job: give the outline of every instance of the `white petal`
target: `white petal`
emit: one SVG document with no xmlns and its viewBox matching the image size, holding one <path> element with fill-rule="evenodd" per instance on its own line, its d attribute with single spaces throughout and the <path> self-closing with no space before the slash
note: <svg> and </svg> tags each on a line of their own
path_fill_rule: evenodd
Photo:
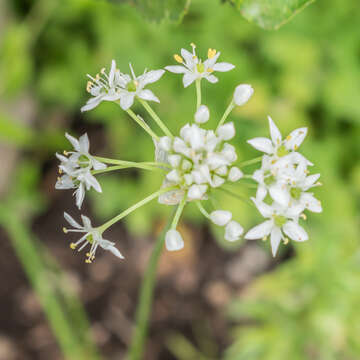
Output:
<svg viewBox="0 0 360 360">
<path fill-rule="evenodd" d="M 243 177 L 243 172 L 237 167 L 232 167 L 229 172 L 228 179 L 229 180 L 233 182 L 235 182 L 239 180 L 239 179 Z"/>
<path fill-rule="evenodd" d="M 87 133 L 84 133 L 79 139 L 79 144 L 80 152 L 84 153 L 88 153 L 89 152 L 89 148 L 90 144 L 89 143 L 89 139 Z"/>
<path fill-rule="evenodd" d="M 122 109 L 126 111 L 127 110 L 133 105 L 135 93 L 132 93 L 126 92 L 122 94 L 120 100 L 120 105 Z"/>
<path fill-rule="evenodd" d="M 171 138 L 167 136 L 164 136 L 160 138 L 159 143 L 159 147 L 162 151 L 163 150 L 167 152 L 170 151 L 171 147 Z"/>
<path fill-rule="evenodd" d="M 268 116 L 270 132 L 271 138 L 274 145 L 278 145 L 281 143 L 282 139 L 281 133 L 270 116 Z"/>
<path fill-rule="evenodd" d="M 109 86 L 112 88 L 114 80 L 115 73 L 116 69 L 116 64 L 115 60 L 112 60 L 111 67 L 109 74 Z"/>
<path fill-rule="evenodd" d="M 89 111 L 93 109 L 99 105 L 102 100 L 103 96 L 102 95 L 98 96 L 99 97 L 89 99 L 85 105 L 80 108 L 81 112 Z"/>
<path fill-rule="evenodd" d="M 310 193 L 303 193 L 300 199 L 300 202 L 304 204 L 304 207 L 310 211 L 317 213 L 323 212 L 322 211 L 322 209 L 321 202 L 317 199 Z"/>
<path fill-rule="evenodd" d="M 272 254 L 274 258 L 275 257 L 282 237 L 282 234 L 280 228 L 276 227 L 274 227 L 271 232 L 270 241 L 272 250 Z"/>
<path fill-rule="evenodd" d="M 280 184 L 276 184 L 276 185 L 271 186 L 267 189 L 269 189 L 269 193 L 273 200 L 274 200 L 282 205 L 287 206 L 289 206 L 288 205 L 290 201 L 290 194 L 286 186 Z"/>
<path fill-rule="evenodd" d="M 219 127 L 217 131 L 217 133 L 221 139 L 227 141 L 231 139 L 235 136 L 235 128 L 233 122 L 230 122 Z"/>
<path fill-rule="evenodd" d="M 187 87 L 194 82 L 197 79 L 198 75 L 191 72 L 187 72 L 189 73 L 185 73 L 183 77 L 183 84 L 185 88 Z"/>
<path fill-rule="evenodd" d="M 261 185 L 259 185 L 257 189 L 256 196 L 256 201 L 263 201 L 267 194 L 267 188 L 265 186 Z"/>
<path fill-rule="evenodd" d="M 307 128 L 303 127 L 305 128 L 300 128 L 293 131 L 289 134 L 284 143 L 284 144 L 287 149 L 296 150 L 297 150 L 305 138 L 307 133 Z"/>
<path fill-rule="evenodd" d="M 217 211 L 213 211 L 210 215 L 210 220 L 215 224 L 219 226 L 224 226 L 229 223 L 232 217 L 232 213 L 230 211 L 220 210 L 215 210 Z"/>
<path fill-rule="evenodd" d="M 271 216 L 274 212 L 273 207 L 265 203 L 254 198 L 251 198 L 261 215 L 266 218 Z"/>
<path fill-rule="evenodd" d="M 181 51 L 181 55 L 184 59 L 187 64 L 189 64 L 193 62 L 193 54 L 191 53 L 187 50 L 182 48 Z"/>
<path fill-rule="evenodd" d="M 101 193 L 102 191 L 101 187 L 99 183 L 95 177 L 92 174 L 88 173 L 85 178 L 86 183 L 92 187 L 98 192 Z"/>
<path fill-rule="evenodd" d="M 159 80 L 165 72 L 165 71 L 161 69 L 159 70 L 154 70 L 150 71 L 139 77 L 139 81 L 140 81 L 142 86 L 144 86 L 150 83 L 153 83 Z"/>
<path fill-rule="evenodd" d="M 79 209 L 81 209 L 82 204 L 85 196 L 85 192 L 84 185 L 82 183 L 78 186 L 80 187 L 75 191 L 76 199 L 76 204 Z"/>
<path fill-rule="evenodd" d="M 224 184 L 225 180 L 225 179 L 217 175 L 214 175 L 212 179 L 212 184 L 211 184 L 213 188 L 219 187 Z"/>
<path fill-rule="evenodd" d="M 74 220 L 68 213 L 64 212 L 64 217 L 69 224 L 75 228 L 80 229 L 84 228 Z"/>
<path fill-rule="evenodd" d="M 233 64 L 225 62 L 219 62 L 221 63 L 217 63 L 211 68 L 215 71 L 217 71 L 224 72 L 229 71 L 235 68 L 235 66 Z"/>
<path fill-rule="evenodd" d="M 241 106 L 245 104 L 250 99 L 253 94 L 254 90 L 251 85 L 245 84 L 240 84 L 242 85 L 238 85 L 235 89 L 233 97 L 234 103 L 239 106 Z"/>
<path fill-rule="evenodd" d="M 154 101 L 159 103 L 160 101 L 154 94 L 151 90 L 146 89 L 139 92 L 138 97 L 144 100 L 149 101 Z"/>
<path fill-rule="evenodd" d="M 301 242 L 304 241 L 308 240 L 308 235 L 306 232 L 300 225 L 293 221 L 289 221 L 283 226 L 283 230 L 286 235 L 289 236 L 292 240 Z"/>
<path fill-rule="evenodd" d="M 81 215 L 82 221 L 85 229 L 87 230 L 91 230 L 92 228 L 91 221 L 87 216 L 83 215 Z"/>
<path fill-rule="evenodd" d="M 173 170 L 169 172 L 166 176 L 166 179 L 171 182 L 176 183 L 180 182 L 181 178 L 179 172 L 175 169 L 173 169 Z"/>
<path fill-rule="evenodd" d="M 242 226 L 237 222 L 233 220 L 226 225 L 225 230 L 225 234 L 224 236 L 225 240 L 233 242 L 239 240 L 239 239 L 243 232 L 244 231 Z"/>
<path fill-rule="evenodd" d="M 80 151 L 80 145 L 78 140 L 69 134 L 67 133 L 66 132 L 65 136 L 73 146 L 76 151 Z"/>
<path fill-rule="evenodd" d="M 183 239 L 181 235 L 177 230 L 173 229 L 172 229 L 168 231 L 165 236 L 165 243 L 167 250 L 172 251 L 176 251 L 181 249 L 184 247 L 184 243 Z"/>
<path fill-rule="evenodd" d="M 309 188 L 313 187 L 317 180 L 319 179 L 320 175 L 321 174 L 314 174 L 307 177 L 306 178 L 304 184 L 304 190 L 308 190 Z"/>
<path fill-rule="evenodd" d="M 264 152 L 268 154 L 273 154 L 274 152 L 273 144 L 272 143 L 270 139 L 265 138 L 261 137 L 257 137 L 249 140 L 247 142 L 256 149 L 262 152 Z"/>
<path fill-rule="evenodd" d="M 216 76 L 212 75 L 205 76 L 205 78 L 211 83 L 216 83 L 218 82 L 218 78 Z"/>
<path fill-rule="evenodd" d="M 256 226 L 249 230 L 245 236 L 245 239 L 253 240 L 254 239 L 261 239 L 270 234 L 271 231 L 273 227 L 273 222 L 272 220 L 268 220 Z"/>
<path fill-rule="evenodd" d="M 91 159 L 91 163 L 92 163 L 94 169 L 97 170 L 102 170 L 108 167 L 107 166 L 107 165 L 99 161 L 92 157 Z"/>
<path fill-rule="evenodd" d="M 189 70 L 183 66 L 179 65 L 175 65 L 171 66 L 166 66 L 165 69 L 173 73 L 187 73 Z"/>
<path fill-rule="evenodd" d="M 207 185 L 196 185 L 198 184 L 190 186 L 190 187 L 188 191 L 188 198 L 191 199 L 198 200 L 202 199 L 207 190 Z"/>
<path fill-rule="evenodd" d="M 195 122 L 199 123 L 205 123 L 209 120 L 209 116 L 210 116 L 208 107 L 204 105 L 201 105 L 197 110 L 195 114 Z"/>
</svg>

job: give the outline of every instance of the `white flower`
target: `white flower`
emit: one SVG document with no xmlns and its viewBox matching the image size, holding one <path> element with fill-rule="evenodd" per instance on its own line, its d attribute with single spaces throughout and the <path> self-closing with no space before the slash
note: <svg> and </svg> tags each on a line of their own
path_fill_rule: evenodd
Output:
<svg viewBox="0 0 360 360">
<path fill-rule="evenodd" d="M 197 110 L 194 117 L 195 118 L 195 122 L 199 123 L 197 124 L 205 123 L 209 120 L 209 116 L 210 116 L 208 107 L 204 105 L 201 105 Z"/>
<path fill-rule="evenodd" d="M 232 213 L 230 211 L 220 210 L 214 210 L 210 215 L 210 220 L 215 224 L 219 226 L 224 226 L 229 223 L 232 217 Z"/>
<path fill-rule="evenodd" d="M 243 232 L 244 231 L 242 226 L 237 222 L 233 220 L 226 225 L 225 230 L 225 237 L 224 235 L 225 240 L 226 240 L 231 242 L 239 240 Z"/>
<path fill-rule="evenodd" d="M 98 170 L 102 170 L 106 168 L 106 165 L 97 160 L 91 155 L 89 153 L 89 140 L 86 133 L 79 138 L 79 140 L 66 133 L 65 136 L 70 141 L 73 146 L 75 151 L 63 152 L 70 157 L 67 157 L 56 153 L 57 158 L 62 162 L 59 166 L 59 172 L 64 175 L 59 177 L 55 185 L 55 189 L 76 189 L 75 193 L 76 197 L 76 204 L 80 210 L 85 194 L 85 190 L 90 190 L 91 186 L 98 192 L 102 192 L 101 186 L 96 179 L 91 173 L 91 169 Z"/>
<path fill-rule="evenodd" d="M 171 251 L 175 251 L 180 250 L 184 247 L 184 243 L 183 239 L 181 235 L 177 230 L 173 229 L 172 229 L 168 231 L 167 232 L 165 236 L 165 243 L 167 250 Z"/>
<path fill-rule="evenodd" d="M 146 73 L 146 69 L 143 74 L 139 76 L 136 76 L 133 69 L 131 64 L 129 64 L 132 76 L 125 74 L 120 73 L 118 79 L 119 96 L 120 100 L 120 105 L 123 110 L 129 109 L 133 104 L 135 97 L 139 98 L 146 101 L 151 101 L 160 102 L 158 98 L 154 94 L 151 90 L 143 88 L 149 84 L 157 81 L 161 78 L 165 71 L 161 69 L 162 70 L 153 70 Z"/>
<path fill-rule="evenodd" d="M 116 68 L 116 64 L 115 60 L 112 60 L 111 68 L 109 74 L 106 73 L 105 68 L 101 69 L 100 74 L 96 74 L 95 78 L 88 74 L 87 75 L 90 79 L 87 84 L 87 90 L 93 97 L 88 100 L 86 105 L 81 108 L 82 112 L 91 110 L 97 106 L 103 101 L 115 101 L 119 99 L 120 95 L 118 91 L 118 80 L 119 72 Z"/>
<path fill-rule="evenodd" d="M 181 55 L 174 55 L 175 60 L 183 65 L 166 66 L 165 69 L 171 72 L 184 74 L 183 79 L 183 84 L 185 88 L 198 79 L 206 78 L 210 83 L 216 83 L 219 79 L 213 75 L 213 72 L 216 71 L 224 72 L 232 70 L 235 66 L 229 63 L 224 62 L 216 63 L 220 55 L 221 54 L 214 49 L 208 49 L 208 59 L 203 62 L 202 60 L 198 58 L 195 52 L 195 45 L 191 44 L 193 49 L 192 53 L 184 49 L 181 49 Z"/>
<path fill-rule="evenodd" d="M 64 228 L 64 233 L 71 232 L 76 232 L 85 233 L 77 242 L 69 244 L 71 248 L 74 249 L 81 245 L 78 251 L 81 251 L 86 245 L 91 244 L 90 251 L 86 255 L 87 257 L 86 262 L 91 263 L 95 258 L 95 254 L 98 247 L 99 246 L 105 250 L 109 250 L 111 252 L 116 256 L 122 259 L 124 258 L 119 251 L 114 245 L 116 244 L 102 238 L 102 235 L 98 229 L 92 227 L 91 222 L 89 218 L 81 214 L 83 225 L 78 224 L 70 215 L 64 212 L 64 216 L 67 221 L 75 229 L 68 229 Z"/>
<path fill-rule="evenodd" d="M 296 206 L 284 207 L 274 202 L 272 206 L 252 198 L 253 201 L 264 218 L 269 218 L 266 221 L 256 226 L 247 232 L 245 238 L 250 240 L 257 239 L 266 239 L 269 234 L 273 257 L 276 255 L 280 242 L 283 238 L 285 245 L 288 241 L 284 235 L 295 241 L 302 242 L 308 240 L 308 236 L 306 232 L 298 223 L 298 219 L 302 210 L 301 206 Z"/>
<path fill-rule="evenodd" d="M 251 85 L 245 84 L 239 84 L 235 89 L 233 97 L 233 100 L 236 105 L 241 106 L 248 102 L 249 98 L 250 99 L 254 92 L 254 90 Z"/>
<path fill-rule="evenodd" d="M 273 121 L 269 115 L 269 123 L 271 139 L 260 137 L 249 140 L 247 142 L 256 149 L 269 155 L 273 155 L 278 159 L 297 151 L 299 147 L 305 138 L 307 133 L 307 128 L 300 128 L 293 131 L 283 140 L 280 132 Z M 300 154 L 294 155 L 298 157 Z"/>
</svg>

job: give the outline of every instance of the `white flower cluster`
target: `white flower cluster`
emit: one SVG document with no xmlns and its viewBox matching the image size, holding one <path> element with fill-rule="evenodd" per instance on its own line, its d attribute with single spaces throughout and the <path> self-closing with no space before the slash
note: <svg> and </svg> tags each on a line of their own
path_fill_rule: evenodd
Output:
<svg viewBox="0 0 360 360">
<path fill-rule="evenodd" d="M 252 200 L 259 211 L 267 220 L 246 233 L 245 239 L 266 238 L 269 234 L 274 257 L 281 241 L 288 242 L 287 237 L 296 241 L 304 241 L 308 239 L 308 235 L 298 222 L 301 217 L 305 218 L 304 211 L 321 212 L 321 205 L 309 190 L 318 185 L 319 174 L 309 175 L 308 167 L 313 164 L 297 151 L 307 132 L 306 128 L 297 129 L 284 139 L 273 121 L 269 118 L 271 139 L 257 138 L 247 141 L 258 150 L 264 152 L 262 158 L 255 159 L 239 164 L 235 147 L 229 143 L 236 135 L 234 123 L 225 121 L 234 108 L 246 104 L 253 94 L 253 88 L 247 84 L 240 84 L 235 88 L 232 99 L 214 130 L 201 127 L 208 122 L 210 115 L 209 108 L 201 103 L 201 80 L 205 79 L 214 84 L 219 80 L 212 73 L 230 71 L 235 67 L 231 63 L 217 62 L 220 53 L 213 49 L 208 50 L 208 58 L 204 61 L 200 60 L 195 51 L 195 45 L 191 43 L 192 53 L 181 48 L 181 55 L 174 55 L 175 60 L 182 65 L 164 67 L 170 72 L 183 74 L 183 86 L 187 87 L 194 82 L 196 86 L 196 108 L 194 119 L 183 126 L 178 136 L 174 136 L 165 124 L 147 102 L 150 101 L 160 102 L 158 98 L 144 86 L 159 81 L 165 70 L 146 71 L 140 76 L 136 76 L 130 63 L 131 76 L 120 72 L 117 68 L 114 59 L 108 74 L 104 69 L 88 82 L 87 89 L 92 96 L 81 110 L 86 111 L 93 109 L 103 101 L 110 101 L 116 103 L 151 137 L 155 147 L 155 162 L 137 162 L 95 157 L 89 154 L 89 141 L 86 133 L 78 140 L 67 134 L 67 138 L 72 144 L 75 150 L 62 155 L 56 154 L 61 163 L 58 169 L 61 175 L 56 184 L 56 189 L 75 189 L 76 204 L 80 210 L 86 191 L 92 188 L 101 193 L 101 187 L 94 175 L 98 173 L 118 170 L 133 167 L 149 171 L 162 171 L 164 176 L 161 188 L 98 227 L 92 227 L 90 219 L 82 215 L 83 225 L 79 225 L 70 215 L 64 212 L 64 217 L 74 228 L 69 230 L 64 227 L 64 232 L 80 232 L 85 234 L 75 243 L 71 243 L 70 247 L 74 249 L 81 244 L 79 251 L 89 244 L 91 245 L 86 262 L 93 262 L 98 247 L 111 251 L 116 257 L 123 258 L 112 242 L 103 239 L 102 234 L 111 226 L 140 207 L 157 198 L 161 204 L 177 206 L 171 225 L 165 236 L 165 247 L 171 251 L 178 250 L 184 247 L 183 238 L 177 230 L 177 224 L 187 203 L 191 202 L 196 204 L 202 214 L 217 226 L 224 227 L 224 238 L 228 241 L 238 241 L 245 230 L 234 218 L 230 211 L 212 208 L 209 213 L 202 204 L 221 188 L 229 194 L 236 195 L 225 187 L 230 183 L 235 183 L 244 177 L 251 178 L 258 183 L 256 195 Z M 158 136 L 148 123 L 130 109 L 135 101 L 139 102 L 164 134 Z M 262 161 L 261 168 L 255 171 L 253 175 L 244 175 L 240 167 L 257 162 Z"/>
<path fill-rule="evenodd" d="M 254 148 L 265 153 L 262 158 L 262 167 L 255 171 L 252 177 L 258 184 L 256 197 L 252 199 L 262 216 L 268 220 L 250 230 L 245 236 L 246 239 L 253 239 L 266 238 L 269 234 L 273 254 L 275 257 L 281 240 L 286 244 L 288 240 L 286 236 L 295 241 L 304 241 L 308 239 L 307 233 L 298 223 L 300 217 L 306 218 L 304 210 L 318 213 L 322 211 L 321 203 L 309 190 L 314 187 L 321 185 L 318 181 L 320 174 L 309 175 L 308 166 L 314 165 L 297 151 L 307 134 L 307 128 L 296 129 L 283 140 L 279 130 L 269 116 L 269 123 L 271 139 L 265 138 L 255 138 L 248 141 Z M 271 204 L 265 202 L 267 195 Z"/>
<path fill-rule="evenodd" d="M 55 187 L 57 189 L 76 189 L 74 193 L 76 197 L 76 204 L 79 209 L 81 208 L 85 195 L 85 190 L 89 190 L 92 186 L 98 193 L 102 192 L 101 186 L 91 172 L 93 170 L 104 170 L 107 166 L 99 161 L 89 154 L 89 140 L 87 134 L 82 135 L 78 140 L 66 133 L 66 138 L 70 141 L 73 146 L 75 151 L 68 152 L 64 151 L 64 155 L 56 154 L 57 158 L 62 162 L 59 166 L 59 173 L 63 175 L 58 178 Z"/>
</svg>

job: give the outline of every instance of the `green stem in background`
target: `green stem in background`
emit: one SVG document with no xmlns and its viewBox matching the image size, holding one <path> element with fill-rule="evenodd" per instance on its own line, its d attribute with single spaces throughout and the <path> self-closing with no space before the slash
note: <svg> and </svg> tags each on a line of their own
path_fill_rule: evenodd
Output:
<svg viewBox="0 0 360 360">
<path fill-rule="evenodd" d="M 197 79 L 195 83 L 196 85 L 196 95 L 197 99 L 196 110 L 200 107 L 201 103 L 201 78 Z"/>
<path fill-rule="evenodd" d="M 230 190 L 226 189 L 222 187 L 217 188 L 217 190 L 219 190 L 225 193 L 242 201 L 246 203 L 251 206 L 255 206 L 254 205 L 251 201 L 249 201 L 247 197 L 240 195 L 235 193 Z"/>
<path fill-rule="evenodd" d="M 173 138 L 173 136 L 169 129 L 166 126 L 161 120 L 159 117 L 147 102 L 141 99 L 139 99 L 140 102 L 144 107 L 149 114 L 154 120 L 157 124 L 162 130 L 165 134 L 165 135 L 171 137 L 169 138 Z"/>
<path fill-rule="evenodd" d="M 185 206 L 187 197 L 187 194 L 185 194 L 182 199 L 177 209 L 171 225 L 171 229 L 176 229 L 178 223 L 181 215 Z"/>
<path fill-rule="evenodd" d="M 247 161 L 242 162 L 238 164 L 237 165 L 237 166 L 242 167 L 243 167 L 257 163 L 261 161 L 263 157 L 261 156 Z"/>
<path fill-rule="evenodd" d="M 45 259 L 44 250 L 31 233 L 27 225 L 24 225 L 24 221 L 17 218 L 14 212 L 7 207 L 0 205 L 0 212 L 1 214 L 0 223 L 7 232 L 17 255 L 30 282 L 43 308 L 48 321 L 62 351 L 64 359 L 73 360 L 96 360 L 100 358 L 96 348 L 89 335 L 90 331 L 90 327 L 83 308 L 80 301 L 73 293 L 70 288 L 64 288 L 64 284 L 69 284 L 68 280 L 59 278 L 61 274 L 59 270 L 55 272 L 49 267 L 57 268 L 52 258 Z"/>
<path fill-rule="evenodd" d="M 145 121 L 140 118 L 130 109 L 126 110 L 126 111 L 133 120 L 139 124 L 150 136 L 158 141 L 159 141 L 159 138 L 151 129 L 145 122 Z"/>
<path fill-rule="evenodd" d="M 159 167 L 149 166 L 141 164 L 138 164 L 134 165 L 122 165 L 110 166 L 104 169 L 100 170 L 93 170 L 92 169 L 91 174 L 95 175 L 109 172 L 123 169 L 136 168 L 152 171 L 164 171 L 163 169 Z"/>
<path fill-rule="evenodd" d="M 143 168 L 148 167 L 151 171 L 150 167 L 156 168 L 165 167 L 170 168 L 169 164 L 157 162 L 136 162 L 113 159 L 95 156 L 94 158 L 99 161 L 108 164 L 118 165 L 126 167 L 134 167 Z"/>
<path fill-rule="evenodd" d="M 119 214 L 104 224 L 98 227 L 98 230 L 102 233 L 111 226 L 129 214 L 157 197 L 162 194 L 172 190 L 176 188 L 177 187 L 167 187 L 169 188 L 164 188 L 157 191 L 132 206 Z"/>
<path fill-rule="evenodd" d="M 228 116 L 231 112 L 235 106 L 234 101 L 232 100 L 228 107 L 226 109 L 216 129 L 216 131 L 218 130 L 221 125 L 223 125 L 223 124 L 226 120 Z"/>
<path fill-rule="evenodd" d="M 142 281 L 139 299 L 136 312 L 136 325 L 131 344 L 128 351 L 127 360 L 141 360 L 143 355 L 145 342 L 148 328 L 148 323 L 153 301 L 153 296 L 158 262 L 164 245 L 165 235 L 170 228 L 170 220 L 160 235 L 157 240 L 154 247 Z M 176 208 L 173 213 L 178 212 Z"/>
</svg>

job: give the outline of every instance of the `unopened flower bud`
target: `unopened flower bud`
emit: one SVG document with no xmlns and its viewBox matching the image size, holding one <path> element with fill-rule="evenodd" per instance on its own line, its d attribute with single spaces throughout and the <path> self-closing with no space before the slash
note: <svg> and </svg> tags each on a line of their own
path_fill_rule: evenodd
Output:
<svg viewBox="0 0 360 360">
<path fill-rule="evenodd" d="M 236 105 L 241 106 L 245 104 L 251 97 L 253 94 L 254 90 L 251 85 L 246 84 L 242 84 L 237 86 L 234 92 L 233 100 Z"/>
<path fill-rule="evenodd" d="M 200 105 L 195 114 L 195 122 L 201 124 L 201 123 L 205 123 L 209 120 L 209 116 L 210 116 L 208 107 L 204 105 Z"/>
<path fill-rule="evenodd" d="M 237 222 L 233 220 L 226 225 L 225 232 L 225 237 L 224 235 L 225 240 L 233 242 L 239 240 L 239 239 L 243 232 L 244 231 L 242 226 Z"/>
<path fill-rule="evenodd" d="M 232 167 L 229 172 L 228 179 L 233 182 L 235 182 L 239 180 L 239 179 L 243 177 L 243 172 L 237 167 Z"/>
<path fill-rule="evenodd" d="M 172 251 L 176 251 L 181 249 L 184 247 L 184 243 L 183 239 L 181 235 L 177 230 L 173 229 L 167 231 L 165 238 L 165 243 L 167 250 Z"/>
<path fill-rule="evenodd" d="M 207 190 L 207 185 L 193 185 L 189 188 L 188 193 L 188 198 L 191 199 L 201 199 L 204 195 Z"/>
<path fill-rule="evenodd" d="M 232 217 L 232 213 L 228 211 L 222 210 L 215 210 L 217 211 L 213 211 L 210 215 L 210 218 L 213 223 L 219 226 L 224 226 L 229 223 Z"/>
<path fill-rule="evenodd" d="M 218 127 L 220 128 L 217 131 L 218 134 L 220 138 L 226 141 L 232 139 L 235 135 L 235 128 L 233 123 L 231 122 Z"/>
<path fill-rule="evenodd" d="M 159 143 L 158 144 L 161 150 L 168 151 L 166 152 L 170 151 L 171 147 L 171 138 L 167 136 L 164 136 L 159 139 Z"/>
</svg>

